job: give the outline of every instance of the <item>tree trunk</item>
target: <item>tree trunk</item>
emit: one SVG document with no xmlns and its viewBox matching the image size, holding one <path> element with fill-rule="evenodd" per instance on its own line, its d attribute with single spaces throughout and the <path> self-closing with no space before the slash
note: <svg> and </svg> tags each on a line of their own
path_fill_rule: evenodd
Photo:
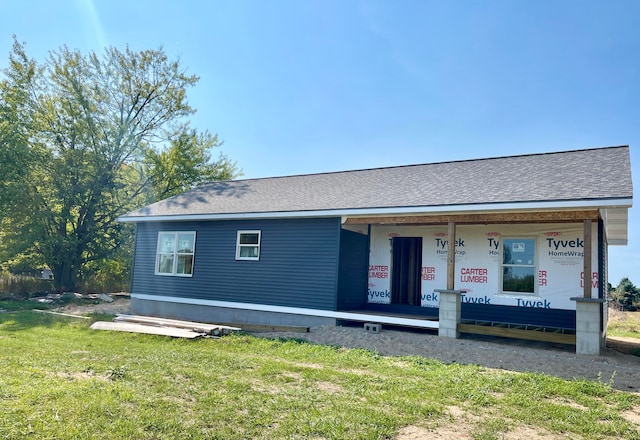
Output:
<svg viewBox="0 0 640 440">
<path fill-rule="evenodd" d="M 57 291 L 64 292 L 75 291 L 79 266 L 68 261 L 61 261 L 52 265 L 51 269 L 53 273 L 54 281 L 54 285 Z"/>
</svg>

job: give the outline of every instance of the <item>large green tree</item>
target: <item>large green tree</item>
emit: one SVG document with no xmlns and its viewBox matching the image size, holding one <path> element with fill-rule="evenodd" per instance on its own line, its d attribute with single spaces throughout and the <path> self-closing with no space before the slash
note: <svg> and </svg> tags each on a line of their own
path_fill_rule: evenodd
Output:
<svg viewBox="0 0 640 440">
<path fill-rule="evenodd" d="M 212 159 L 212 149 L 220 145 L 217 136 L 190 128 L 187 118 L 196 111 L 187 102 L 187 90 L 196 84 L 198 77 L 186 74 L 178 60 L 170 60 L 163 50 L 132 51 L 109 48 L 101 56 L 93 52 L 88 55 L 63 47 L 49 55 L 45 62 L 39 63 L 27 56 L 24 45 L 14 39 L 14 47 L 0 82 L 0 206 L 2 212 L 0 227 L 0 256 L 5 260 L 21 255 L 36 256 L 53 270 L 56 288 L 75 289 L 78 275 L 87 264 L 112 256 L 132 234 L 116 221 L 118 216 L 134 208 L 177 193 L 207 181 L 229 179 L 239 175 L 236 165 L 223 155 Z"/>
<path fill-rule="evenodd" d="M 631 282 L 629 278 L 625 277 L 620 282 L 617 287 L 610 292 L 610 295 L 613 300 L 620 304 L 623 310 L 630 310 L 634 311 L 640 309 L 640 290 Z"/>
</svg>

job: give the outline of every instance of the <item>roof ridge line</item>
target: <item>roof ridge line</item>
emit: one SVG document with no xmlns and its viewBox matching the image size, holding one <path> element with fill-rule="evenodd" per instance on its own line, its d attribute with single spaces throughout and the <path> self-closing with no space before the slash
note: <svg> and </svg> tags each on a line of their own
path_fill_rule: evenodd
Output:
<svg viewBox="0 0 640 440">
<path fill-rule="evenodd" d="M 296 174 L 276 176 L 251 178 L 232 180 L 214 181 L 205 183 L 197 188 L 201 188 L 205 186 L 228 182 L 243 182 L 272 179 L 283 179 L 295 177 L 320 176 L 361 172 L 394 169 L 417 167 L 455 163 L 476 162 L 493 160 L 552 155 L 557 155 L 581 152 L 613 149 L 622 148 L 629 148 L 629 145 L 620 145 L 616 146 L 597 147 L 558 151 L 554 151 L 539 153 L 527 153 L 512 155 L 498 156 L 483 158 L 454 160 L 426 163 L 410 164 L 390 166 L 346 170 Z"/>
</svg>

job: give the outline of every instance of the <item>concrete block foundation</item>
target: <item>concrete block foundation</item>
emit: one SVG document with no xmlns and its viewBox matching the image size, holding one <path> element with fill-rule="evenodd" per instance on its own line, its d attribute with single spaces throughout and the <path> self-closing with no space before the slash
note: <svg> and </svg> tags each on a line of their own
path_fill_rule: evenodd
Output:
<svg viewBox="0 0 640 440">
<path fill-rule="evenodd" d="M 440 336 L 454 338 L 459 338 L 460 334 L 457 328 L 461 321 L 461 294 L 464 292 L 457 290 L 450 290 L 445 289 L 441 290 L 434 290 L 440 294 L 439 307 L 439 324 L 438 335 Z"/>
<path fill-rule="evenodd" d="M 604 300 L 597 298 L 572 297 L 571 300 L 576 301 L 576 353 L 580 354 L 599 355 L 602 347 L 604 347 L 605 343 L 604 333 L 602 329 L 602 306 Z"/>
</svg>

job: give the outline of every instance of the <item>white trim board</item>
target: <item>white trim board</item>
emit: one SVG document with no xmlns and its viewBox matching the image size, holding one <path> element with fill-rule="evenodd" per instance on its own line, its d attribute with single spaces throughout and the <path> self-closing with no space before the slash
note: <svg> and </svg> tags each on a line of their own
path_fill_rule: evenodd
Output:
<svg viewBox="0 0 640 440">
<path fill-rule="evenodd" d="M 183 304 L 248 310 L 299 315 L 324 317 L 338 319 L 386 324 L 435 329 L 439 329 L 439 322 L 419 319 L 402 318 L 372 314 L 366 314 L 323 310 L 272 305 L 211 300 L 142 294 L 137 294 L 133 293 L 130 298 L 145 301 L 153 301 Z"/>
</svg>

